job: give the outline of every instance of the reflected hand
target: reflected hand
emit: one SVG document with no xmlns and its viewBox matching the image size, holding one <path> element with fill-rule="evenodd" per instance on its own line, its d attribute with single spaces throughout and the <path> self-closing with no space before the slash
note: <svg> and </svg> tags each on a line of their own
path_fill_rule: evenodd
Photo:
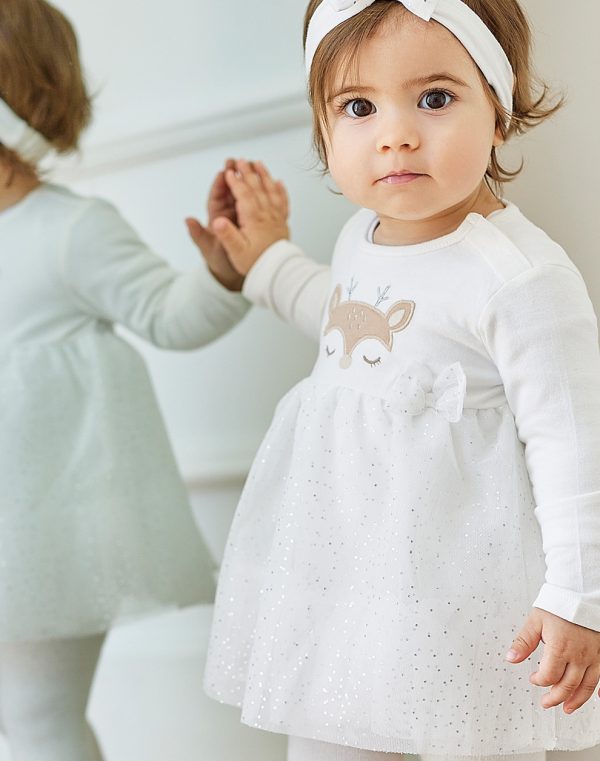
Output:
<svg viewBox="0 0 600 761">
<path fill-rule="evenodd" d="M 223 170 L 216 175 L 211 188 L 207 205 L 208 217 L 208 226 L 204 227 L 197 219 L 189 217 L 185 220 L 190 236 L 201 252 L 213 276 L 225 287 L 232 291 L 241 291 L 244 278 L 233 266 L 228 257 L 227 252 L 212 230 L 215 219 L 227 219 L 233 223 L 237 223 L 237 218 L 235 200 L 225 179 L 225 172 L 235 169 L 235 163 L 232 159 L 228 159 Z"/>
<path fill-rule="evenodd" d="M 544 610 L 534 608 L 514 641 L 506 659 L 512 663 L 521 663 L 536 650 L 540 642 L 544 642 L 544 651 L 539 670 L 531 674 L 530 682 L 535 685 L 552 689 L 543 696 L 541 703 L 542 707 L 549 708 L 563 704 L 564 713 L 570 714 L 582 706 L 594 693 L 600 680 L 600 632 L 574 624 Z M 511 651 L 515 652 L 515 657 L 511 657 Z"/>
</svg>

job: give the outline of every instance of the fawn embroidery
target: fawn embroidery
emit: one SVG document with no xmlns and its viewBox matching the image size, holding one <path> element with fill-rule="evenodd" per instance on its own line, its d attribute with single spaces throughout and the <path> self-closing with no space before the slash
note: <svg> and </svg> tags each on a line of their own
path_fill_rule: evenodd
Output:
<svg viewBox="0 0 600 761">
<path fill-rule="evenodd" d="M 352 293 L 356 285 L 348 289 L 348 301 L 341 303 L 342 285 L 337 285 L 331 298 L 329 306 L 329 320 L 324 330 L 324 336 L 337 329 L 343 336 L 343 355 L 340 361 L 340 367 L 345 370 L 351 366 L 353 350 L 363 341 L 369 338 L 374 338 L 381 342 L 388 350 L 392 350 L 394 334 L 405 329 L 413 317 L 415 306 L 413 301 L 397 301 L 385 313 L 378 308 L 379 304 L 387 299 L 388 286 L 383 292 L 379 288 L 378 299 L 375 306 L 365 302 L 352 300 Z"/>
</svg>

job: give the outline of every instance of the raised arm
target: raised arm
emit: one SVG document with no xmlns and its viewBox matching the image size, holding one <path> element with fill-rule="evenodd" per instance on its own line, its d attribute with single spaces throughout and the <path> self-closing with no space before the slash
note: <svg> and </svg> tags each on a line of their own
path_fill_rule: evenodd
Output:
<svg viewBox="0 0 600 761">
<path fill-rule="evenodd" d="M 243 293 L 252 302 L 259 306 L 266 307 L 313 339 L 318 340 L 330 284 L 330 268 L 312 261 L 296 246 L 288 241 L 289 231 L 287 224 L 289 209 L 287 194 L 282 183 L 274 181 L 267 170 L 260 162 L 251 163 L 241 160 L 236 163 L 236 172 L 231 167 L 225 174 L 225 179 L 236 201 L 237 225 L 228 217 L 215 219 L 213 228 L 234 266 L 245 278 Z"/>
<path fill-rule="evenodd" d="M 238 322 L 249 308 L 248 302 L 239 294 L 229 291 L 211 276 L 204 265 L 186 273 L 177 272 L 168 263 L 151 251 L 111 205 L 101 201 L 91 201 L 72 224 L 62 255 L 60 265 L 64 281 L 74 299 L 82 310 L 99 319 L 121 324 L 159 347 L 170 349 L 193 349 L 206 344 L 222 335 Z"/>
<path fill-rule="evenodd" d="M 318 264 L 310 259 L 296 246 L 288 241 L 281 240 L 273 245 L 259 258 L 246 277 L 242 293 L 254 304 L 271 309 L 277 316 L 296 327 L 307 336 L 319 341 L 322 318 L 329 297 L 330 283 L 330 267 Z"/>
</svg>

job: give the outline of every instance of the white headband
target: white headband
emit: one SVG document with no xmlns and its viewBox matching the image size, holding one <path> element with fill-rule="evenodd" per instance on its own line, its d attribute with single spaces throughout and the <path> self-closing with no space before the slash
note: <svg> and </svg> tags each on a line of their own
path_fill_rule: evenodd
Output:
<svg viewBox="0 0 600 761">
<path fill-rule="evenodd" d="M 16 115 L 4 100 L 0 99 L 0 143 L 16 152 L 26 162 L 36 164 L 51 150 L 52 146 L 42 135 L 29 126 L 26 122 Z"/>
<path fill-rule="evenodd" d="M 403 4 L 408 10 L 425 21 L 435 20 L 451 31 L 469 53 L 495 91 L 504 108 L 511 114 L 513 107 L 513 91 L 514 75 L 509 61 L 501 45 L 479 16 L 460 0 L 396 0 Z M 306 42 L 306 69 L 309 76 L 314 55 L 320 43 L 327 34 L 340 24 L 356 15 L 372 4 L 376 0 L 323 0 L 313 15 L 309 24 Z"/>
</svg>

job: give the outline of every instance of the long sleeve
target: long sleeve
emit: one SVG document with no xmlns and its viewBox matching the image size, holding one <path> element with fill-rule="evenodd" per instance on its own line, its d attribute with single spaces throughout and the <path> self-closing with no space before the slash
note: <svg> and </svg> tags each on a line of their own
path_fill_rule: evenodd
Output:
<svg viewBox="0 0 600 761">
<path fill-rule="evenodd" d="M 509 281 L 493 296 L 481 315 L 481 336 L 501 376 L 509 404 L 515 417 L 519 438 L 525 444 L 525 455 L 536 504 L 535 514 L 540 524 L 547 569 L 545 581 L 533 605 L 580 625 L 600 631 L 600 358 L 596 317 L 583 280 L 577 271 L 562 265 L 546 264 L 533 268 Z"/>
<path fill-rule="evenodd" d="M 201 264 L 195 269 L 186 273 L 178 273 L 164 260 L 152 252 L 110 204 L 94 200 L 74 222 L 63 252 L 61 266 L 64 281 L 80 307 L 92 316 L 122 325 L 159 347 L 170 349 L 193 349 L 208 343 L 226 332 L 242 318 L 249 308 L 248 302 L 239 294 L 232 293 L 219 284 Z"/>
<path fill-rule="evenodd" d="M 304 255 L 301 249 L 288 241 L 282 239 L 266 250 L 247 275 L 243 289 L 243 295 L 256 305 L 269 308 L 283 320 L 294 325 L 302 332 L 314 340 L 318 340 L 321 328 L 321 322 L 328 298 L 330 283 L 330 270 L 328 266 L 318 264 Z"/>
</svg>

